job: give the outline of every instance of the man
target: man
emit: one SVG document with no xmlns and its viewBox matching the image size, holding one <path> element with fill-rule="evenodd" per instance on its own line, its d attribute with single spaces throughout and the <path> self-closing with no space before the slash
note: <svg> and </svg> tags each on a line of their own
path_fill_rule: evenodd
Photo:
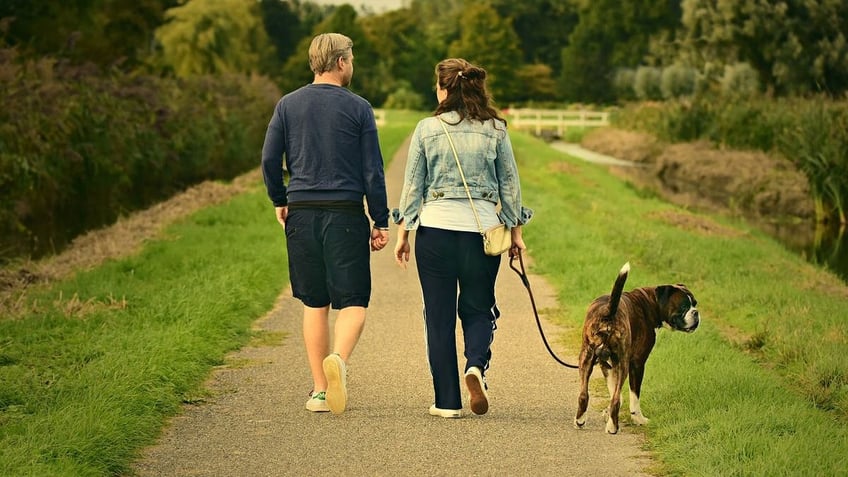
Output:
<svg viewBox="0 0 848 477">
<path fill-rule="evenodd" d="M 383 249 L 388 244 L 388 211 L 383 163 L 373 110 L 367 101 L 347 89 L 353 74 L 352 39 L 336 32 L 315 36 L 309 50 L 309 62 L 315 81 L 282 97 L 276 106 L 268 127 L 262 153 L 262 169 L 267 192 L 275 208 L 277 220 L 285 230 L 292 294 L 304 303 L 303 333 L 314 385 L 306 405 L 309 411 L 343 413 L 347 404 L 346 365 L 362 332 L 371 291 L 370 252 Z M 328 315 L 331 306 L 339 311 L 336 319 L 331 353 Z M 288 186 L 284 184 L 282 156 L 290 176 Z M 364 212 L 363 196 L 366 201 L 373 228 Z"/>
</svg>

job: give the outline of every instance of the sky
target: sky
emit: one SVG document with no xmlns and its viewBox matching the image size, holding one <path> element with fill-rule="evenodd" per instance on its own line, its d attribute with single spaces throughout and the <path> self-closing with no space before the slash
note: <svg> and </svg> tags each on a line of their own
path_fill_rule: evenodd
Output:
<svg viewBox="0 0 848 477">
<path fill-rule="evenodd" d="M 376 12 L 380 12 L 402 8 L 404 5 L 409 3 L 408 0 L 310 0 L 315 3 L 323 5 L 339 5 L 347 3 L 359 10 L 361 6 L 366 6 L 370 9 Z"/>
</svg>

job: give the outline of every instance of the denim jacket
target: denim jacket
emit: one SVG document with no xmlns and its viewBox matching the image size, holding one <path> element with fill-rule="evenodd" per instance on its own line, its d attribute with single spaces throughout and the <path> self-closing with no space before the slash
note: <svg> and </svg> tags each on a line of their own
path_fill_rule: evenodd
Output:
<svg viewBox="0 0 848 477">
<path fill-rule="evenodd" d="M 503 123 L 494 119 L 483 122 L 466 119 L 455 125 L 459 118 L 458 112 L 449 112 L 436 117 L 425 118 L 418 123 L 411 139 L 399 207 L 392 211 L 392 219 L 397 224 L 403 220 L 405 229 L 414 230 L 419 226 L 419 214 L 424 203 L 444 199 L 467 198 L 467 194 L 449 142 L 440 123 L 442 117 L 455 146 L 473 201 L 486 200 L 501 206 L 498 214 L 501 221 L 510 227 L 526 224 L 532 217 L 533 211 L 522 206 L 519 176 L 509 136 Z"/>
</svg>

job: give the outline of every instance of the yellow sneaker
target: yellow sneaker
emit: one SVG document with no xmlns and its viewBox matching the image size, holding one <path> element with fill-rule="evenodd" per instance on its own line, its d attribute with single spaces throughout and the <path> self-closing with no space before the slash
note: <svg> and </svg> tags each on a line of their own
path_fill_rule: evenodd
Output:
<svg viewBox="0 0 848 477">
<path fill-rule="evenodd" d="M 344 412 L 347 404 L 346 375 L 346 366 L 339 354 L 333 353 L 325 358 L 323 362 L 323 368 L 325 376 L 328 382 L 328 388 L 326 392 L 326 401 L 330 411 L 334 414 L 340 414 Z"/>
</svg>

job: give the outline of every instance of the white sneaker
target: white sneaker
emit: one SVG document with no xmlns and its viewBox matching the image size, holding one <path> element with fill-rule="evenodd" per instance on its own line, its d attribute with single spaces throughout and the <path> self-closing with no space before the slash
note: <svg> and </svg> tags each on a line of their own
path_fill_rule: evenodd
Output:
<svg viewBox="0 0 848 477">
<path fill-rule="evenodd" d="M 310 399 L 306 403 L 306 409 L 313 412 L 329 412 L 330 408 L 328 407 L 324 391 L 319 392 L 314 392 L 310 393 Z"/>
<path fill-rule="evenodd" d="M 429 414 L 432 416 L 436 416 L 446 418 L 461 418 L 461 411 L 457 409 L 443 409 L 437 408 L 434 403 L 429 409 Z"/>
<path fill-rule="evenodd" d="M 469 394 L 470 407 L 472 412 L 477 415 L 482 415 L 486 413 L 489 407 L 488 398 L 486 387 L 481 371 L 479 367 L 470 367 L 465 374 L 465 381 Z"/>
<path fill-rule="evenodd" d="M 333 353 L 325 358 L 323 362 L 323 370 L 328 383 L 328 387 L 326 393 L 326 401 L 330 411 L 334 414 L 340 414 L 344 412 L 347 404 L 346 377 L 346 365 L 338 353 Z"/>
</svg>

